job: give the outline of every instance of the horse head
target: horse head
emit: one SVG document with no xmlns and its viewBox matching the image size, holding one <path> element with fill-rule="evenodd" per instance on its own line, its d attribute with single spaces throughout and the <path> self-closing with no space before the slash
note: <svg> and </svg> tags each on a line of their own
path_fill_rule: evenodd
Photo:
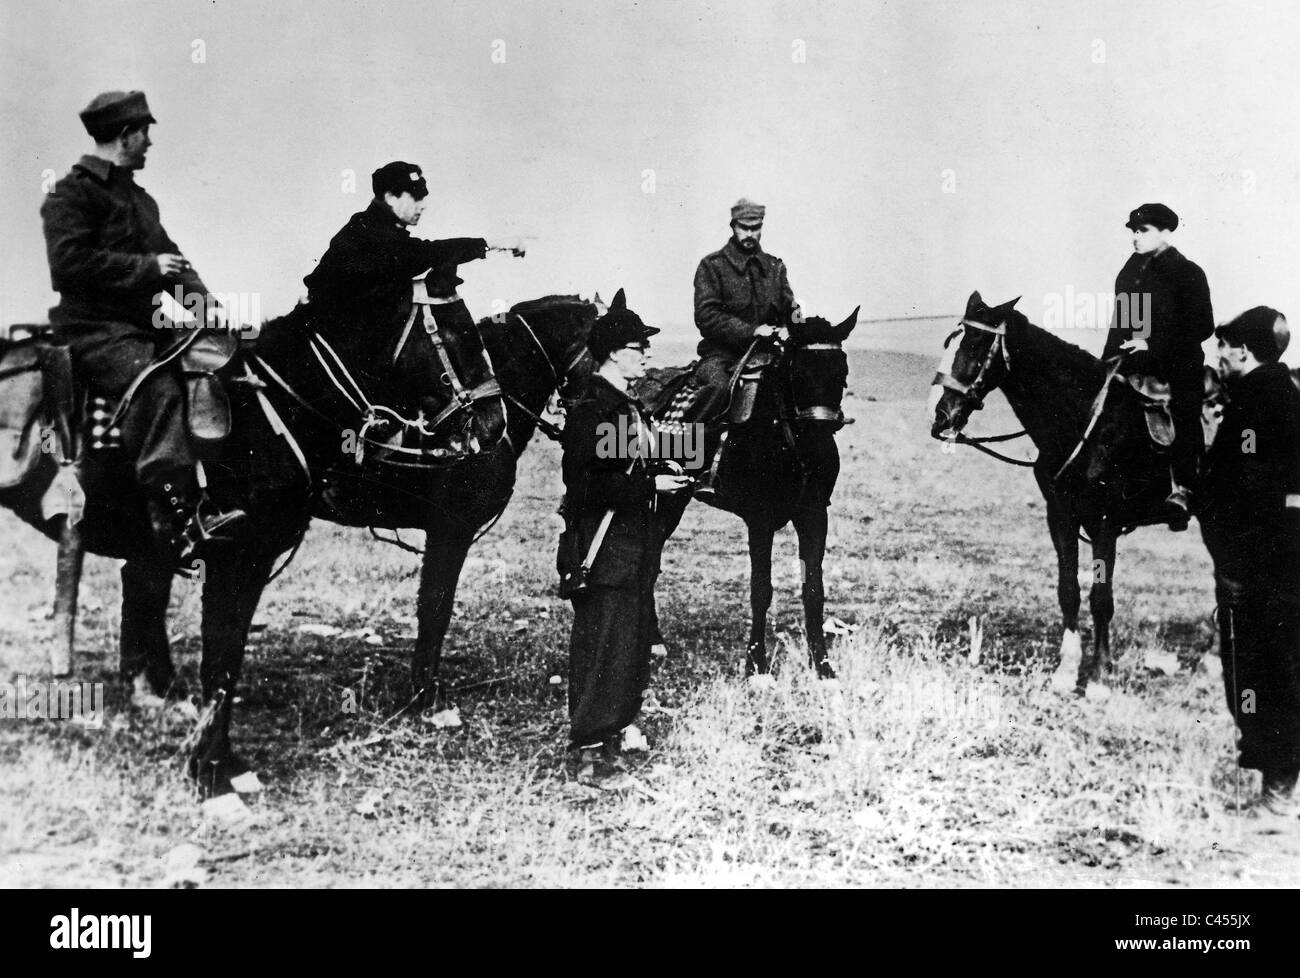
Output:
<svg viewBox="0 0 1300 978">
<path fill-rule="evenodd" d="M 833 424 L 836 431 L 844 422 L 841 405 L 848 374 L 847 357 L 841 345 L 856 325 L 860 307 L 837 326 L 820 317 L 811 317 L 791 328 L 791 341 L 786 357 L 789 382 L 789 393 L 796 422 L 815 424 Z"/>
<path fill-rule="evenodd" d="M 976 290 L 969 298 L 965 313 L 955 329 L 944 341 L 945 352 L 933 382 L 929 408 L 932 419 L 931 437 L 943 438 L 961 431 L 973 413 L 982 408 L 985 397 L 1002 383 L 1009 369 L 1009 357 L 1006 346 L 1007 323 L 1019 298 L 989 308 Z"/>
<path fill-rule="evenodd" d="M 393 385 L 408 410 L 414 409 L 418 417 L 421 440 L 435 451 L 446 451 L 455 455 L 474 454 L 494 448 L 506 434 L 506 410 L 491 358 L 478 329 L 459 299 L 452 303 L 430 303 L 417 285 L 406 323 L 390 361 Z"/>
<path fill-rule="evenodd" d="M 508 369 L 521 383 L 507 383 L 508 389 L 530 386 L 522 383 L 525 375 L 546 380 L 549 391 L 557 391 L 562 398 L 568 398 L 584 387 L 594 365 L 586 346 L 587 337 L 599 311 L 596 305 L 575 295 L 554 295 L 519 303 L 510 309 L 503 328 L 498 323 L 485 321 L 479 325 L 501 367 L 504 380 Z"/>
</svg>

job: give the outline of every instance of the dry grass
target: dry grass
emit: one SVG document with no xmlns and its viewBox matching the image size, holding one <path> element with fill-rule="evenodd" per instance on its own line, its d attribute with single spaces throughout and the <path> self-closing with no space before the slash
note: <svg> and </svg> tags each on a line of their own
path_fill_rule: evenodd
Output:
<svg viewBox="0 0 1300 978">
<path fill-rule="evenodd" d="M 643 718 L 653 751 L 637 757 L 631 789 L 608 793 L 576 783 L 564 768 L 565 691 L 548 680 L 563 671 L 570 610 L 551 595 L 558 454 L 548 445 L 533 446 L 512 509 L 467 565 L 446 665 L 464 725 L 444 730 L 422 720 L 387 720 L 404 701 L 416 562 L 353 531 L 317 525 L 294 568 L 268 593 L 237 716 L 239 744 L 269 784 L 251 824 L 234 830 L 200 822 L 176 758 L 185 724 L 124 708 L 121 689 L 109 696 L 111 722 L 98 732 L 56 723 L 0 724 L 0 883 L 156 886 L 166 878 L 165 855 L 184 841 L 200 845 L 211 885 L 311 886 L 938 885 L 1293 885 L 1300 877 L 1295 842 L 1260 836 L 1222 810 L 1234 787 L 1230 726 L 1219 687 L 1187 670 L 1159 677 L 1141 666 L 1146 651 L 1173 651 L 1190 667 L 1213 643 L 1208 562 L 1194 535 L 1141 531 L 1121 544 L 1116 640 L 1123 657 L 1114 695 L 1104 703 L 1061 698 L 1046 687 L 1057 637 L 1053 561 L 1031 477 L 976 456 L 946 456 L 925 439 L 918 401 L 849 401 L 860 422 L 844 432 L 845 470 L 832 512 L 828 612 L 860 626 L 831 649 L 842 678 L 818 684 L 804 665 L 793 541 L 782 536 L 773 617 L 779 677 L 758 687 L 739 679 L 748 568 L 738 521 L 694 506 L 667 555 L 660 606 L 674 654 L 659 667 L 654 689 L 664 709 Z M 41 666 L 53 551 L 5 515 L 0 530 L 15 543 L 0 554 L 0 672 L 36 672 Z M 110 561 L 90 561 L 79 679 L 110 679 L 115 667 L 117 573 Z M 174 623 L 182 675 L 196 675 L 197 594 L 178 581 Z M 978 616 L 985 635 L 981 664 L 968 663 L 970 616 Z M 297 631 L 306 620 L 336 625 L 346 633 L 324 639 Z M 342 713 L 344 687 L 360 695 L 360 713 Z M 862 355 L 854 376 L 870 378 L 879 361 Z M 1008 419 L 991 410 L 983 429 L 1006 430 Z"/>
</svg>

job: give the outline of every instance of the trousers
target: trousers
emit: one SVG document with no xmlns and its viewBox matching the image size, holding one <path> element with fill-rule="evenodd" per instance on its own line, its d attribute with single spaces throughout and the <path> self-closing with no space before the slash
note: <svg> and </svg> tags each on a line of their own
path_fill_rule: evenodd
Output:
<svg viewBox="0 0 1300 978">
<path fill-rule="evenodd" d="M 155 371 L 135 393 L 120 422 L 124 450 L 134 467 L 139 484 L 158 493 L 181 470 L 193 469 L 196 459 L 185 425 L 186 399 L 178 367 L 170 364 Z M 115 401 L 121 398 L 142 370 L 155 359 L 159 350 L 176 338 L 173 334 L 146 332 L 127 323 L 109 322 L 77 325 L 60 330 L 70 346 L 75 373 L 97 393 Z"/>
</svg>

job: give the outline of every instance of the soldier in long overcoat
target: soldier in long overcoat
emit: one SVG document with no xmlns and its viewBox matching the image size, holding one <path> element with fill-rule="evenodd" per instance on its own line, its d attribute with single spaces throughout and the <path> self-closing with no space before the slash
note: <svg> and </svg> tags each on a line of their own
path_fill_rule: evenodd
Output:
<svg viewBox="0 0 1300 978">
<path fill-rule="evenodd" d="M 1218 329 L 1221 370 L 1229 400 L 1209 454 L 1204 511 L 1200 518 L 1206 543 L 1214 562 L 1226 700 L 1239 728 L 1240 766 L 1262 771 L 1263 789 L 1258 803 L 1268 813 L 1295 816 L 1293 794 L 1300 768 L 1300 394 L 1279 358 L 1289 336 L 1285 318 L 1274 309 L 1257 306 Z"/>
<path fill-rule="evenodd" d="M 582 589 L 571 596 L 574 614 L 569 653 L 570 747 L 595 753 L 588 760 L 616 764 L 623 732 L 636 718 L 648 680 L 653 629 L 653 584 L 658 542 L 652 524 L 657 495 L 685 490 L 690 481 L 676 465 L 669 471 L 654 459 L 648 445 L 650 423 L 641 406 L 628 392 L 629 382 L 644 376 L 649 337 L 659 332 L 626 308 L 624 293 L 620 289 L 607 314 L 593 323 L 587 344 L 597 367 L 583 395 L 569 408 L 564 429 L 562 470 L 565 487 L 563 510 L 566 522 L 556 558 L 562 581 L 571 580 L 585 564 Z"/>
</svg>

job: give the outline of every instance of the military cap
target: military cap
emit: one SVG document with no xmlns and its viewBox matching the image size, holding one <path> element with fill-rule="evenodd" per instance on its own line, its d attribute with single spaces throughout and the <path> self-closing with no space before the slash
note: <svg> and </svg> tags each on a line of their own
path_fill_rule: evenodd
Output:
<svg viewBox="0 0 1300 978">
<path fill-rule="evenodd" d="M 89 134 L 99 142 L 114 138 L 128 125 L 139 123 L 155 123 L 156 119 L 152 115 L 143 92 L 139 91 L 124 92 L 113 91 L 99 94 L 80 112 L 80 117 Z"/>
<path fill-rule="evenodd" d="M 1179 223 L 1179 218 L 1173 210 L 1161 203 L 1146 203 L 1131 211 L 1125 227 L 1135 230 L 1144 225 L 1150 225 L 1159 229 L 1176 230 Z"/>
<path fill-rule="evenodd" d="M 1215 330 L 1215 336 L 1231 346 L 1244 347 L 1262 363 L 1270 363 L 1279 359 L 1289 344 L 1289 331 L 1284 314 L 1270 307 L 1258 306 L 1250 309 Z"/>
<path fill-rule="evenodd" d="M 731 207 L 731 221 L 753 222 L 762 223 L 765 213 L 765 206 L 742 197 Z"/>
<path fill-rule="evenodd" d="M 412 197 L 418 200 L 428 195 L 428 189 L 420 167 L 414 164 L 401 161 L 395 161 L 378 168 L 372 175 L 372 186 L 375 197 L 381 197 L 388 192 L 397 197 L 404 193 L 410 193 Z"/>
<path fill-rule="evenodd" d="M 619 289 L 611 303 L 608 312 L 593 323 L 587 339 L 587 347 L 597 364 L 603 361 L 613 352 L 622 348 L 647 342 L 649 337 L 660 332 L 658 328 L 647 326 L 637 314 L 627 309 L 624 289 Z"/>
</svg>

